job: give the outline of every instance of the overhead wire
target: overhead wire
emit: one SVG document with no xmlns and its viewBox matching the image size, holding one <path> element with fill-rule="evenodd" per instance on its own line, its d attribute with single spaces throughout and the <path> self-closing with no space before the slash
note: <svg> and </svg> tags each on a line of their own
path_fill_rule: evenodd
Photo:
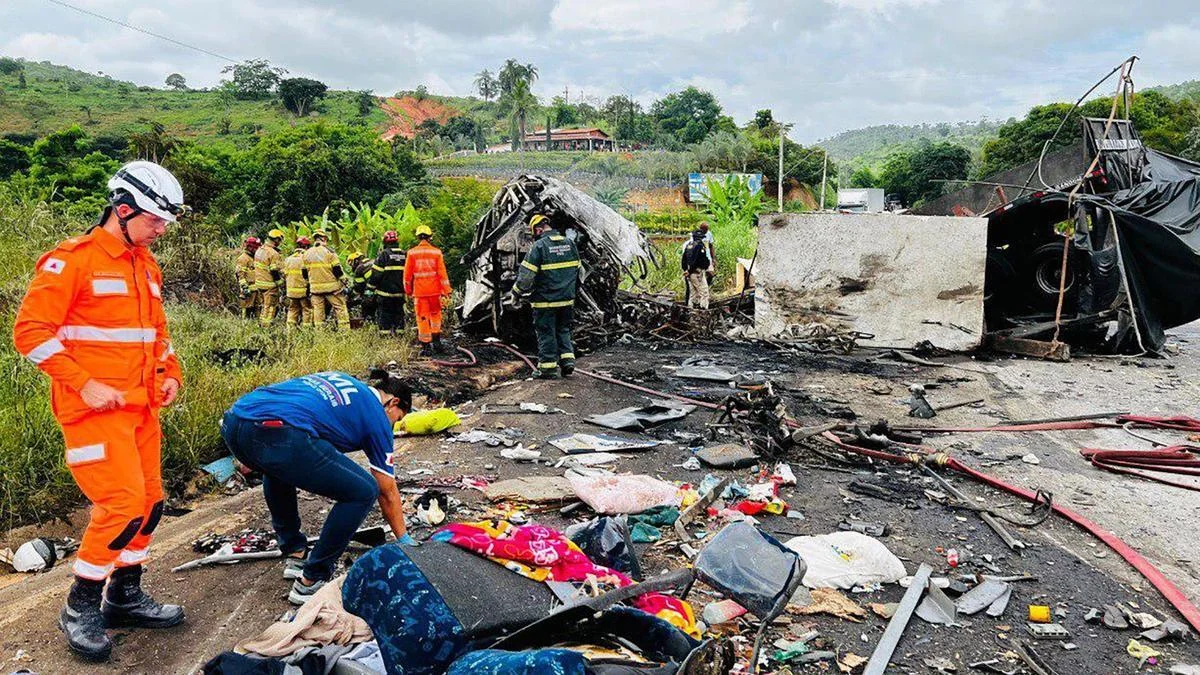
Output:
<svg viewBox="0 0 1200 675">
<path fill-rule="evenodd" d="M 46 0 L 49 2 L 92 17 L 97 18 L 134 31 L 207 55 L 232 63 L 237 63 L 237 60 L 201 47 L 187 43 L 111 17 L 59 0 Z"/>
</svg>

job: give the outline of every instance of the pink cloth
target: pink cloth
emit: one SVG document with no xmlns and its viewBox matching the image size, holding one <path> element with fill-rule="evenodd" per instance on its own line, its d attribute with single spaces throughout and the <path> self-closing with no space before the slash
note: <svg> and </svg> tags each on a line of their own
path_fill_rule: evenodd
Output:
<svg viewBox="0 0 1200 675">
<path fill-rule="evenodd" d="M 530 570 L 508 565 L 510 569 L 534 579 L 583 582 L 591 577 L 619 588 L 634 584 L 633 580 L 620 572 L 594 563 L 571 541 L 560 532 L 540 525 L 511 526 L 507 523 L 498 523 L 494 526 L 488 523 L 452 523 L 441 528 L 434 537 L 501 562 L 510 561 L 535 569 Z M 648 593 L 636 597 L 632 602 L 636 607 L 666 620 L 693 635 L 699 635 L 692 609 L 688 603 L 672 596 L 658 593 Z"/>
</svg>

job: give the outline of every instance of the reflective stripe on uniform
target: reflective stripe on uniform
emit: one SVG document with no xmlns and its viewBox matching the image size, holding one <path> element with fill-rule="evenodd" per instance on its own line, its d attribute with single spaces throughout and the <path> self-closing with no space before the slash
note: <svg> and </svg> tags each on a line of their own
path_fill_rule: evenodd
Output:
<svg viewBox="0 0 1200 675">
<path fill-rule="evenodd" d="M 566 237 L 559 235 L 550 235 L 549 238 L 552 241 L 562 241 L 566 239 Z"/>
<path fill-rule="evenodd" d="M 36 347 L 24 356 L 36 365 L 41 363 L 58 353 L 64 351 L 65 347 L 61 341 L 57 338 L 51 338 Z"/>
<path fill-rule="evenodd" d="M 540 370 L 541 369 L 555 369 L 559 366 L 557 362 L 539 362 L 538 366 Z"/>
<path fill-rule="evenodd" d="M 534 272 L 538 272 L 540 268 L 538 266 L 531 263 L 524 259 L 521 264 L 524 267 Z"/>
<path fill-rule="evenodd" d="M 66 451 L 66 462 L 69 467 L 78 464 L 98 461 L 105 459 L 105 444 L 99 443 L 75 448 L 68 448 Z"/>
<path fill-rule="evenodd" d="M 573 360 L 576 358 L 574 353 L 565 353 L 560 355 L 560 359 L 568 359 Z"/>
<path fill-rule="evenodd" d="M 116 561 L 125 565 L 131 565 L 143 563 L 149 559 L 148 549 L 140 549 L 136 550 L 130 549 L 121 550 L 121 552 Z"/>
<path fill-rule="evenodd" d="M 62 326 L 57 332 L 57 337 L 63 340 L 125 343 L 151 343 L 157 341 L 157 330 L 153 328 L 103 328 L 91 326 Z"/>
<path fill-rule="evenodd" d="M 91 283 L 92 287 L 92 293 L 97 296 L 106 295 L 128 295 L 128 285 L 124 279 L 93 279 Z"/>
<path fill-rule="evenodd" d="M 556 308 L 572 306 L 575 300 L 571 300 L 544 302 L 531 302 L 531 307 L 541 309 L 546 308 Z"/>
<path fill-rule="evenodd" d="M 382 291 L 377 290 L 373 292 L 376 296 L 385 297 L 403 297 L 406 295 L 402 292 L 398 293 L 393 293 Z"/>
<path fill-rule="evenodd" d="M 575 260 L 571 261 L 554 263 L 548 263 L 541 265 L 541 270 L 545 271 L 547 270 L 564 269 L 568 268 L 579 267 L 581 264 L 579 260 Z"/>
<path fill-rule="evenodd" d="M 102 581 L 108 578 L 114 567 L 112 564 L 101 566 L 88 563 L 76 557 L 73 567 L 73 573 L 77 576 L 87 579 L 97 581 Z"/>
<path fill-rule="evenodd" d="M 305 267 L 311 269 L 315 268 L 322 269 L 332 269 L 333 265 L 332 263 L 305 263 Z"/>
</svg>

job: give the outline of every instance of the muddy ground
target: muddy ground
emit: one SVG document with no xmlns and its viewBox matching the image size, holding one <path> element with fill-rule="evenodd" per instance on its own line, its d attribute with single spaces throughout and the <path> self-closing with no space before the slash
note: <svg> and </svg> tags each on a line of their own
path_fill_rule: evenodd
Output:
<svg viewBox="0 0 1200 675">
<path fill-rule="evenodd" d="M 932 672 L 925 659 L 946 658 L 962 672 L 971 662 L 999 658 L 1007 672 L 1020 664 L 1010 654 L 1016 639 L 1030 643 L 1058 674 L 1140 672 L 1125 648 L 1137 630 L 1116 631 L 1084 623 L 1085 609 L 1121 600 L 1161 618 L 1177 618 L 1157 592 L 1111 551 L 1057 516 L 1032 529 L 1012 528 L 1031 548 L 1013 553 L 973 514 L 949 509 L 926 498 L 923 489 L 942 489 L 929 478 L 904 467 L 843 465 L 801 447 L 787 458 L 800 481 L 781 494 L 805 519 L 761 516 L 761 526 L 784 541 L 794 535 L 831 532 L 845 518 L 887 522 L 892 531 L 881 539 L 912 571 L 924 561 L 940 575 L 950 571 L 943 551 L 954 546 L 968 558 L 954 574 L 980 572 L 986 555 L 1003 574 L 1031 574 L 1038 580 L 1018 582 L 1006 613 L 996 620 L 980 614 L 963 620 L 961 627 L 935 627 L 914 618 L 894 658 L 896 672 Z M 762 372 L 783 392 L 790 412 L 802 423 L 822 423 L 837 415 L 904 424 L 908 383 L 934 384 L 927 395 L 934 406 L 982 398 L 984 403 L 944 411 L 932 422 L 976 427 L 1011 420 L 1126 409 L 1147 414 L 1193 414 L 1200 363 L 1200 334 L 1189 327 L 1172 335 L 1181 352 L 1170 360 L 1083 358 L 1064 364 L 1006 359 L 983 362 L 965 357 L 941 358 L 952 367 L 939 368 L 875 361 L 867 350 L 844 357 L 793 354 L 726 343 L 680 347 L 644 342 L 617 345 L 581 360 L 582 367 L 637 381 L 652 388 L 716 397 L 718 385 L 679 380 L 668 367 L 700 354 L 734 370 Z M 190 619 L 183 627 L 161 632 L 119 631 L 114 661 L 103 668 L 81 664 L 67 654 L 54 622 L 71 579 L 66 564 L 36 576 L 0 575 L 0 668 L 48 673 L 93 672 L 187 673 L 239 640 L 257 634 L 288 608 L 279 562 L 261 562 L 172 574 L 166 570 L 195 557 L 190 543 L 201 535 L 268 525 L 259 489 L 232 495 L 214 495 L 189 505 L 193 512 L 165 520 L 154 546 L 155 563 L 146 580 L 159 599 L 185 604 Z M 1200 501 L 1194 493 L 1095 470 L 1077 454 L 1085 446 L 1143 448 L 1149 445 L 1118 430 L 926 436 L 926 445 L 948 450 L 968 464 L 1023 486 L 1050 490 L 1058 500 L 1117 533 L 1157 565 L 1196 602 L 1200 602 L 1200 571 L 1194 558 L 1200 527 Z M 515 427 L 554 461 L 561 454 L 543 440 L 556 432 L 592 429 L 580 417 L 645 402 L 643 394 L 578 375 L 562 382 L 518 381 L 495 386 L 460 407 L 469 416 L 461 429 Z M 397 462 L 400 476 L 424 468 L 439 476 L 487 473 L 503 478 L 527 475 L 561 475 L 562 469 L 501 459 L 497 449 L 436 438 L 413 439 Z M 771 640 L 815 628 L 834 651 L 869 656 L 887 622 L 870 612 L 863 622 L 790 614 L 770 631 Z M 619 472 L 646 473 L 674 481 L 697 482 L 706 474 L 680 468 L 690 451 L 677 443 L 622 458 L 616 466 Z M 1049 604 L 1072 635 L 1068 640 L 1031 640 L 1024 630 L 1027 605 Z M 661 542 L 641 549 L 648 574 L 686 564 L 672 533 Z M 1193 638 L 1183 643 L 1159 643 L 1160 664 L 1140 671 L 1164 673 L 1177 663 L 1200 663 L 1200 646 Z M 674 432 L 703 433 L 712 414 L 700 409 L 683 420 L 658 427 L 648 435 L 677 442 Z M 543 402 L 568 414 L 480 414 L 481 403 Z M 908 506 L 848 491 L 852 479 L 887 485 L 913 495 Z M 454 519 L 479 518 L 491 507 L 476 490 L 451 491 L 463 504 Z M 951 476 L 958 489 L 991 505 L 1014 504 L 1014 498 Z M 847 595 L 860 604 L 898 601 L 904 590 L 889 584 L 880 592 Z M 302 500 L 307 525 L 315 534 L 325 500 Z M 754 620 L 721 627 L 723 633 L 753 635 Z M 533 516 L 554 527 L 570 523 L 553 510 Z M 755 483 L 756 469 L 712 473 Z M 700 585 L 692 596 L 698 614 L 712 596 Z M 791 667 L 796 672 L 837 672 L 827 664 Z M 63 524 L 47 535 L 71 534 L 73 526 Z M 1039 456 L 1038 466 L 1020 461 L 1028 452 Z M 456 387 L 456 399 L 470 396 L 470 387 Z M 1182 434 L 1158 433 L 1158 437 L 1182 442 Z M 25 531 L 9 534 L 9 543 L 29 535 Z M 437 387 L 454 382 L 425 378 Z"/>
</svg>

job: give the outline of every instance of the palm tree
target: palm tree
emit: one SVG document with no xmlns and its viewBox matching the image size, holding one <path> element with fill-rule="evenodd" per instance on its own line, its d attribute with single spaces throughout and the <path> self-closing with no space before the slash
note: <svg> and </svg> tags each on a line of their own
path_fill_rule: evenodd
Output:
<svg viewBox="0 0 1200 675">
<path fill-rule="evenodd" d="M 537 99 L 530 89 L 529 83 L 524 80 L 517 80 L 509 93 L 503 100 L 505 112 L 510 116 L 510 127 L 513 137 L 512 146 L 514 150 L 524 150 L 524 140 L 526 133 L 527 116 L 538 103 Z"/>
<path fill-rule="evenodd" d="M 522 69 L 523 75 L 526 82 L 531 85 L 538 77 L 538 71 L 536 66 L 531 63 L 523 65 Z"/>
<path fill-rule="evenodd" d="M 498 82 L 489 69 L 484 69 L 477 74 L 474 81 L 475 86 L 483 98 L 488 101 L 497 94 Z"/>
</svg>

